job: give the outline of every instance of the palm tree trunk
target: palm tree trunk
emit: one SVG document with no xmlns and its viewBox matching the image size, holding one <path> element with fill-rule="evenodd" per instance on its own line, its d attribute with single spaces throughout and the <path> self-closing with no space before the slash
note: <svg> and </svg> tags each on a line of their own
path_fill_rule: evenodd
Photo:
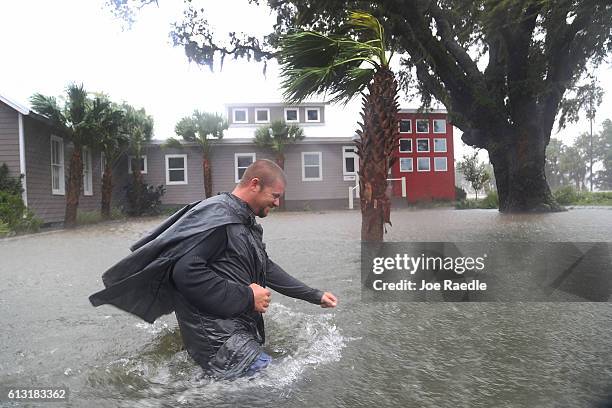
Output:
<svg viewBox="0 0 612 408">
<path fill-rule="evenodd" d="M 203 167 L 204 187 L 205 197 L 209 199 L 212 195 L 212 173 L 209 156 L 205 153 L 202 160 Z"/>
<path fill-rule="evenodd" d="M 357 131 L 361 139 L 357 142 L 360 165 L 359 180 L 361 193 L 360 198 L 362 217 L 361 241 L 378 242 L 383 241 L 384 223 L 390 223 L 390 199 L 387 193 L 387 176 L 389 168 L 393 164 L 390 159 L 398 142 L 399 133 L 397 123 L 399 110 L 398 97 L 398 87 L 392 71 L 386 68 L 381 68 L 376 73 L 372 82 L 368 87 L 369 93 L 363 97 L 363 120 L 362 129 Z"/>
<path fill-rule="evenodd" d="M 112 196 L 112 167 L 110 163 L 106 163 L 102 180 L 101 215 L 103 219 L 110 219 L 110 212 Z"/>
<path fill-rule="evenodd" d="M 77 221 L 77 211 L 79 202 L 79 198 L 82 185 L 83 173 L 83 168 L 81 154 L 81 146 L 75 144 L 70 160 L 69 173 L 68 187 L 66 195 L 66 202 L 64 224 L 64 228 L 75 228 Z"/>
<path fill-rule="evenodd" d="M 277 153 L 275 160 L 276 164 L 284 171 L 284 166 L 285 158 L 283 153 Z M 284 194 L 280 197 L 279 202 L 279 209 L 284 210 L 285 208 L 285 196 Z"/>
</svg>

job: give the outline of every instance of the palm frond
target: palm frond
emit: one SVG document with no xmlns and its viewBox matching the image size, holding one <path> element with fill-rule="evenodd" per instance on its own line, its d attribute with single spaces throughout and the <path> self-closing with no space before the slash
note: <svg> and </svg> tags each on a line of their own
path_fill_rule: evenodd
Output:
<svg viewBox="0 0 612 408">
<path fill-rule="evenodd" d="M 182 149 L 184 147 L 180 140 L 176 138 L 172 137 L 170 137 L 161 146 L 163 149 L 170 148 Z"/>
<path fill-rule="evenodd" d="M 70 121 L 77 126 L 80 122 L 85 122 L 88 109 L 89 100 L 85 89 L 84 88 L 83 84 L 78 85 L 76 84 L 70 84 L 66 89 L 68 97 L 66 110 L 69 116 Z"/>
<path fill-rule="evenodd" d="M 289 34 L 280 38 L 280 56 L 282 85 L 284 98 L 291 103 L 298 103 L 309 97 L 317 94 L 326 93 L 330 96 L 332 101 L 348 101 L 365 89 L 377 69 L 387 66 L 388 62 L 385 57 L 383 28 L 377 19 L 365 12 L 351 12 L 347 24 L 339 31 L 353 30 L 356 34 L 352 36 L 326 35 L 312 31 L 307 31 Z M 374 69 L 359 68 L 364 62 L 370 64 Z"/>
<path fill-rule="evenodd" d="M 60 132 L 62 136 L 68 136 L 68 121 L 58 103 L 56 97 L 45 96 L 39 93 L 35 93 L 30 99 L 32 109 L 42 116 L 48 119 L 56 131 Z"/>
</svg>

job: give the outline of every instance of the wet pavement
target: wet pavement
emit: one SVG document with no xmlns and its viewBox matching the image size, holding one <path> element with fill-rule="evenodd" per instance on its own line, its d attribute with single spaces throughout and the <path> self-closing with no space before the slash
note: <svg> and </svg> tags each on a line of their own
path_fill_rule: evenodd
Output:
<svg viewBox="0 0 612 408">
<path fill-rule="evenodd" d="M 136 407 L 181 406 L 300 406 L 511 407 L 589 407 L 605 399 L 612 390 L 612 307 L 606 303 L 480 303 L 460 304 L 438 303 L 362 303 L 360 283 L 360 214 L 356 211 L 332 211 L 328 212 L 275 213 L 262 221 L 269 255 L 290 273 L 313 286 L 333 291 L 341 298 L 339 308 L 329 311 L 276 294 L 266 318 L 268 341 L 266 349 L 275 359 L 271 367 L 253 379 L 230 382 L 200 379 L 199 370 L 182 350 L 174 316 L 164 316 L 152 326 L 110 306 L 91 308 L 87 296 L 102 288 L 100 275 L 129 252 L 128 247 L 163 218 L 109 223 L 63 231 L 0 240 L 0 386 L 66 386 L 71 389 L 67 406 Z M 494 210 L 406 209 L 393 212 L 387 241 L 541 242 L 570 241 L 612 242 L 612 209 L 579 208 L 560 214 L 503 215 Z"/>
</svg>

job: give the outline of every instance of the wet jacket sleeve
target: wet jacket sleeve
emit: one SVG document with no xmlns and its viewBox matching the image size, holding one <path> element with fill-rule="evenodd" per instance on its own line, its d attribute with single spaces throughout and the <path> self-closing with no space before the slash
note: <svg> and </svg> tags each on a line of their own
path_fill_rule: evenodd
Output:
<svg viewBox="0 0 612 408">
<path fill-rule="evenodd" d="M 201 243 L 181 257 L 174 266 L 172 278 L 176 288 L 188 302 L 204 313 L 213 314 L 224 318 L 236 316 L 254 310 L 254 302 L 252 289 L 246 285 L 232 281 L 220 276 L 207 265 L 227 247 L 226 227 L 219 227 L 213 232 Z"/>
<path fill-rule="evenodd" d="M 268 286 L 272 289 L 286 296 L 300 299 L 317 305 L 321 303 L 321 299 L 323 295 L 322 291 L 310 287 L 290 275 L 268 258 L 266 281 Z"/>
</svg>

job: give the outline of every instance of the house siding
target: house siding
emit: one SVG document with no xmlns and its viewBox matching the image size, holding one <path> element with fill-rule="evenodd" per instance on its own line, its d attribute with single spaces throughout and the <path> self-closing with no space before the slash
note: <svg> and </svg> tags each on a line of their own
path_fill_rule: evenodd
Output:
<svg viewBox="0 0 612 408">
<path fill-rule="evenodd" d="M 285 168 L 288 180 L 285 197 L 287 202 L 295 200 L 300 201 L 345 199 L 348 206 L 348 188 L 355 186 L 355 181 L 344 181 L 343 168 L 342 147 L 348 144 L 346 142 L 335 144 L 304 144 L 289 146 L 286 151 Z M 322 170 L 322 180 L 318 181 L 302 181 L 302 152 L 321 152 Z"/>
<path fill-rule="evenodd" d="M 51 160 L 50 141 L 51 131 L 43 124 L 33 119 L 24 117 L 24 126 L 26 150 L 26 171 L 28 183 L 27 187 L 28 199 L 28 207 L 40 218 L 46 223 L 55 223 L 64 221 L 66 201 L 66 195 L 53 195 L 51 188 Z M 95 211 L 100 209 L 101 201 L 101 182 L 100 153 L 92 149 L 92 182 L 93 196 L 84 196 L 82 190 L 79 199 L 79 211 Z M 72 145 L 64 141 L 64 168 L 65 182 L 68 178 L 70 156 L 72 152 Z"/>
<path fill-rule="evenodd" d="M 20 173 L 19 146 L 19 139 L 18 112 L 2 102 L 0 102 L 0 165 L 5 162 L 12 176 L 18 177 Z"/>
<path fill-rule="evenodd" d="M 50 223 L 63 222 L 65 211 L 65 195 L 53 195 L 51 189 L 51 165 L 50 136 L 51 132 L 42 124 L 30 118 L 24 117 L 26 167 L 28 203 L 29 208 L 40 218 L 46 223 Z M 64 143 L 64 173 L 67 178 L 69 158 L 66 143 Z"/>
<path fill-rule="evenodd" d="M 332 144 L 301 144 L 289 146 L 286 151 L 285 168 L 288 180 L 285 197 L 288 208 L 301 209 L 305 207 L 320 208 L 313 202 L 318 201 L 324 208 L 342 208 L 348 206 L 348 188 L 355 186 L 355 181 L 344 181 L 342 165 L 342 147 L 348 144 L 344 141 Z M 166 186 L 166 193 L 162 198 L 163 205 L 179 205 L 203 199 L 204 194 L 201 153 L 199 147 L 191 146 L 180 149 L 163 149 L 158 146 L 149 146 L 145 152 L 147 156 L 147 174 L 143 176 L 146 182 L 156 186 L 162 184 Z M 257 159 L 274 159 L 273 153 L 254 145 L 242 144 L 217 144 L 211 148 L 211 161 L 213 194 L 231 191 L 235 188 L 235 153 L 255 153 Z M 187 154 L 188 185 L 166 185 L 165 173 L 166 169 L 165 154 Z M 319 181 L 302 181 L 302 161 L 301 152 L 322 152 L 322 171 L 323 179 Z M 127 160 L 125 164 L 127 170 Z"/>
</svg>

